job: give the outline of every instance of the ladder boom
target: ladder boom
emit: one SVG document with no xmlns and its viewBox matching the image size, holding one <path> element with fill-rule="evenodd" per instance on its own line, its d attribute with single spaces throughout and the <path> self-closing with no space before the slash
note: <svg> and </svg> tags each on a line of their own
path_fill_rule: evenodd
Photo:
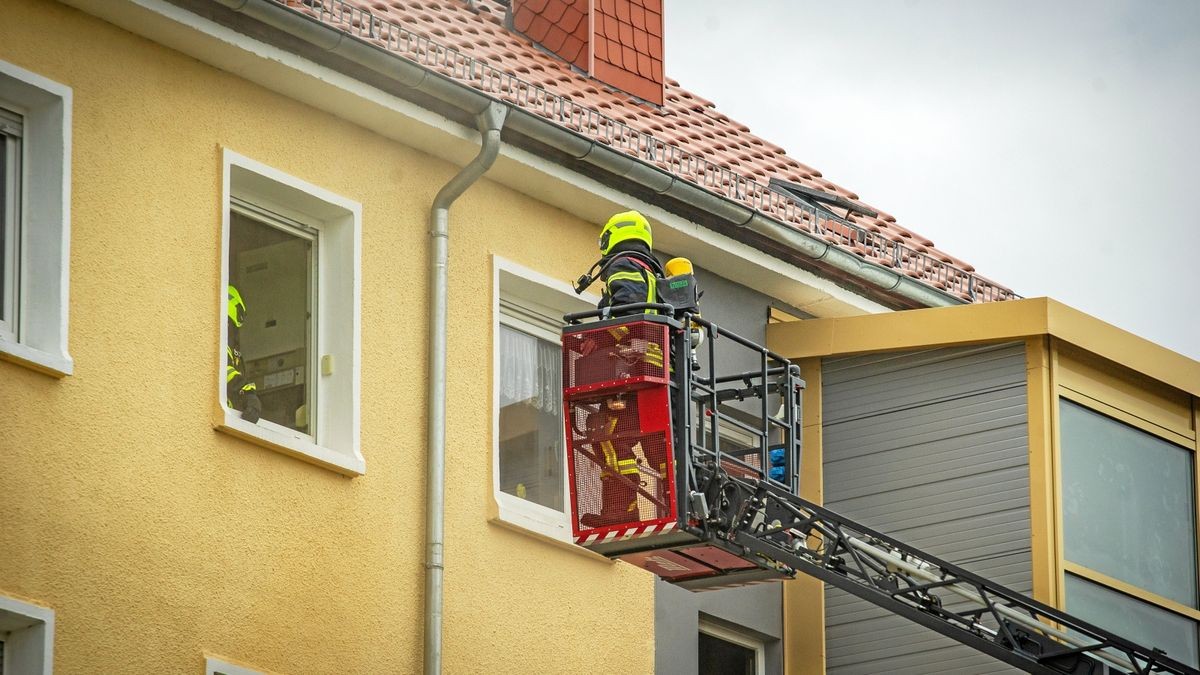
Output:
<svg viewBox="0 0 1200 675">
<path fill-rule="evenodd" d="M 798 496 L 802 430 L 800 396 L 805 385 L 798 367 L 764 347 L 693 314 L 665 304 L 640 304 L 569 315 L 563 334 L 564 404 L 575 541 L 593 551 L 637 565 L 680 587 L 699 590 L 786 579 L 802 572 L 1029 673 L 1110 675 L 1114 673 L 1200 675 L 1200 670 L 1171 658 L 1163 650 L 1133 642 L 858 523 Z"/>
<path fill-rule="evenodd" d="M 810 575 L 1030 673 L 1198 673 L 1159 651 L 1143 647 L 868 528 L 768 484 L 755 485 L 731 476 L 718 477 L 724 494 L 740 496 L 740 504 L 725 504 L 739 516 L 726 527 L 712 532 L 765 564 Z"/>
</svg>

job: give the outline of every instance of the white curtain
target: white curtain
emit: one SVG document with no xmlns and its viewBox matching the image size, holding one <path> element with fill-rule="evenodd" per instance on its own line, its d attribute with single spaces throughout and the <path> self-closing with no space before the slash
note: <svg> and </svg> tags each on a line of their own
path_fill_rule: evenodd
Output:
<svg viewBox="0 0 1200 675">
<path fill-rule="evenodd" d="M 501 324 L 500 331 L 500 406 L 504 407 L 516 403 L 523 403 L 550 414 L 558 414 L 562 397 L 560 371 L 561 367 L 561 349 L 559 345 L 542 340 Z"/>
</svg>

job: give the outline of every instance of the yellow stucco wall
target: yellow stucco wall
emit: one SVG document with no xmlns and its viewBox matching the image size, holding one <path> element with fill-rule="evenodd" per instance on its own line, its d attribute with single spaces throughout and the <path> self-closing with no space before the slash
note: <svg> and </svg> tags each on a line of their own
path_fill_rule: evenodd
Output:
<svg viewBox="0 0 1200 675">
<path fill-rule="evenodd" d="M 417 672 L 421 663 L 424 524 L 427 209 L 435 194 L 456 168 L 61 5 L 45 0 L 6 0 L 0 30 L 0 58 L 74 88 L 69 344 L 76 374 L 60 380 L 0 360 L 0 458 L 0 592 L 52 607 L 56 613 L 55 667 L 61 672 L 202 673 L 205 652 L 280 672 Z M 490 524 L 491 400 L 490 359 L 491 253 L 560 278 L 571 278 L 592 261 L 594 226 L 485 180 L 468 192 L 452 210 L 445 612 L 445 672 L 651 672 L 654 658 L 652 577 L 640 570 L 587 556 Z M 363 204 L 361 437 L 368 475 L 352 479 L 215 431 L 211 416 L 220 329 L 221 149 L 227 148 Z M 555 256 L 544 255 L 547 241 L 559 243 Z"/>
</svg>

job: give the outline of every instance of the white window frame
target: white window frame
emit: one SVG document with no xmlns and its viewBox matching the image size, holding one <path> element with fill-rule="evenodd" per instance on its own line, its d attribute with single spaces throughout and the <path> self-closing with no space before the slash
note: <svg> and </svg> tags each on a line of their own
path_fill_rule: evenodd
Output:
<svg viewBox="0 0 1200 675">
<path fill-rule="evenodd" d="M 5 642 L 1 672 L 8 673 L 50 675 L 53 670 L 53 651 L 55 620 L 54 610 L 0 595 L 0 634 Z"/>
<path fill-rule="evenodd" d="M 361 204 L 304 181 L 227 149 L 223 153 L 223 184 L 219 342 L 218 394 L 220 429 L 250 441 L 348 475 L 363 475 L 366 469 L 360 446 L 361 282 Z M 309 411 L 314 436 L 263 419 L 253 424 L 242 419 L 239 411 L 227 408 L 225 375 L 227 363 L 226 290 L 229 280 L 230 211 L 240 200 L 304 225 L 316 232 L 316 308 L 311 353 L 306 376 L 314 388 L 308 399 L 321 402 Z"/>
<path fill-rule="evenodd" d="M 698 623 L 698 632 L 753 650 L 755 654 L 755 675 L 766 675 L 765 660 L 765 645 L 763 640 L 752 637 L 743 633 L 712 622 L 701 619 Z"/>
<path fill-rule="evenodd" d="M 255 670 L 244 666 L 240 666 L 226 661 L 220 658 L 206 655 L 205 662 L 205 675 L 267 675 L 262 671 Z"/>
<path fill-rule="evenodd" d="M 593 294 L 576 295 L 569 284 L 500 257 L 493 256 L 492 340 L 493 350 L 492 457 L 492 492 L 498 520 L 558 541 L 573 542 L 568 482 L 570 478 L 565 459 L 562 483 L 564 511 L 558 511 L 502 491 L 500 487 L 500 431 L 499 427 L 500 391 L 499 373 L 501 372 L 499 338 L 501 324 L 557 342 L 558 336 L 549 334 L 545 328 L 502 313 L 500 300 L 502 294 L 506 301 L 538 308 L 544 313 L 549 311 L 561 314 L 595 308 L 600 298 Z"/>
<path fill-rule="evenodd" d="M 16 234 L 16 331 L 0 332 L 0 357 L 57 377 L 73 374 L 73 361 L 67 350 L 68 320 L 72 90 L 68 87 L 4 61 L 0 61 L 0 105 L 22 116 L 22 142 Z"/>
</svg>

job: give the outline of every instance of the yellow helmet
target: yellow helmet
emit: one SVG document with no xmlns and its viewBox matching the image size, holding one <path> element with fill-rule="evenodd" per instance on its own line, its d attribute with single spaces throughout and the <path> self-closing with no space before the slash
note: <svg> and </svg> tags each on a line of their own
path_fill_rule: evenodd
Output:
<svg viewBox="0 0 1200 675">
<path fill-rule="evenodd" d="M 628 211 L 613 215 L 604 226 L 601 231 L 599 239 L 599 248 L 603 256 L 607 255 L 619 243 L 633 239 L 644 241 L 648 246 L 653 247 L 651 227 L 648 220 L 637 211 Z"/>
<path fill-rule="evenodd" d="M 665 270 L 668 276 L 674 276 L 684 274 L 693 274 L 694 270 L 690 259 L 682 257 L 678 257 L 668 260 L 665 264 Z"/>
<path fill-rule="evenodd" d="M 246 310 L 245 305 L 237 289 L 230 284 L 227 288 L 227 310 L 228 318 L 235 326 L 241 328 Z"/>
</svg>

